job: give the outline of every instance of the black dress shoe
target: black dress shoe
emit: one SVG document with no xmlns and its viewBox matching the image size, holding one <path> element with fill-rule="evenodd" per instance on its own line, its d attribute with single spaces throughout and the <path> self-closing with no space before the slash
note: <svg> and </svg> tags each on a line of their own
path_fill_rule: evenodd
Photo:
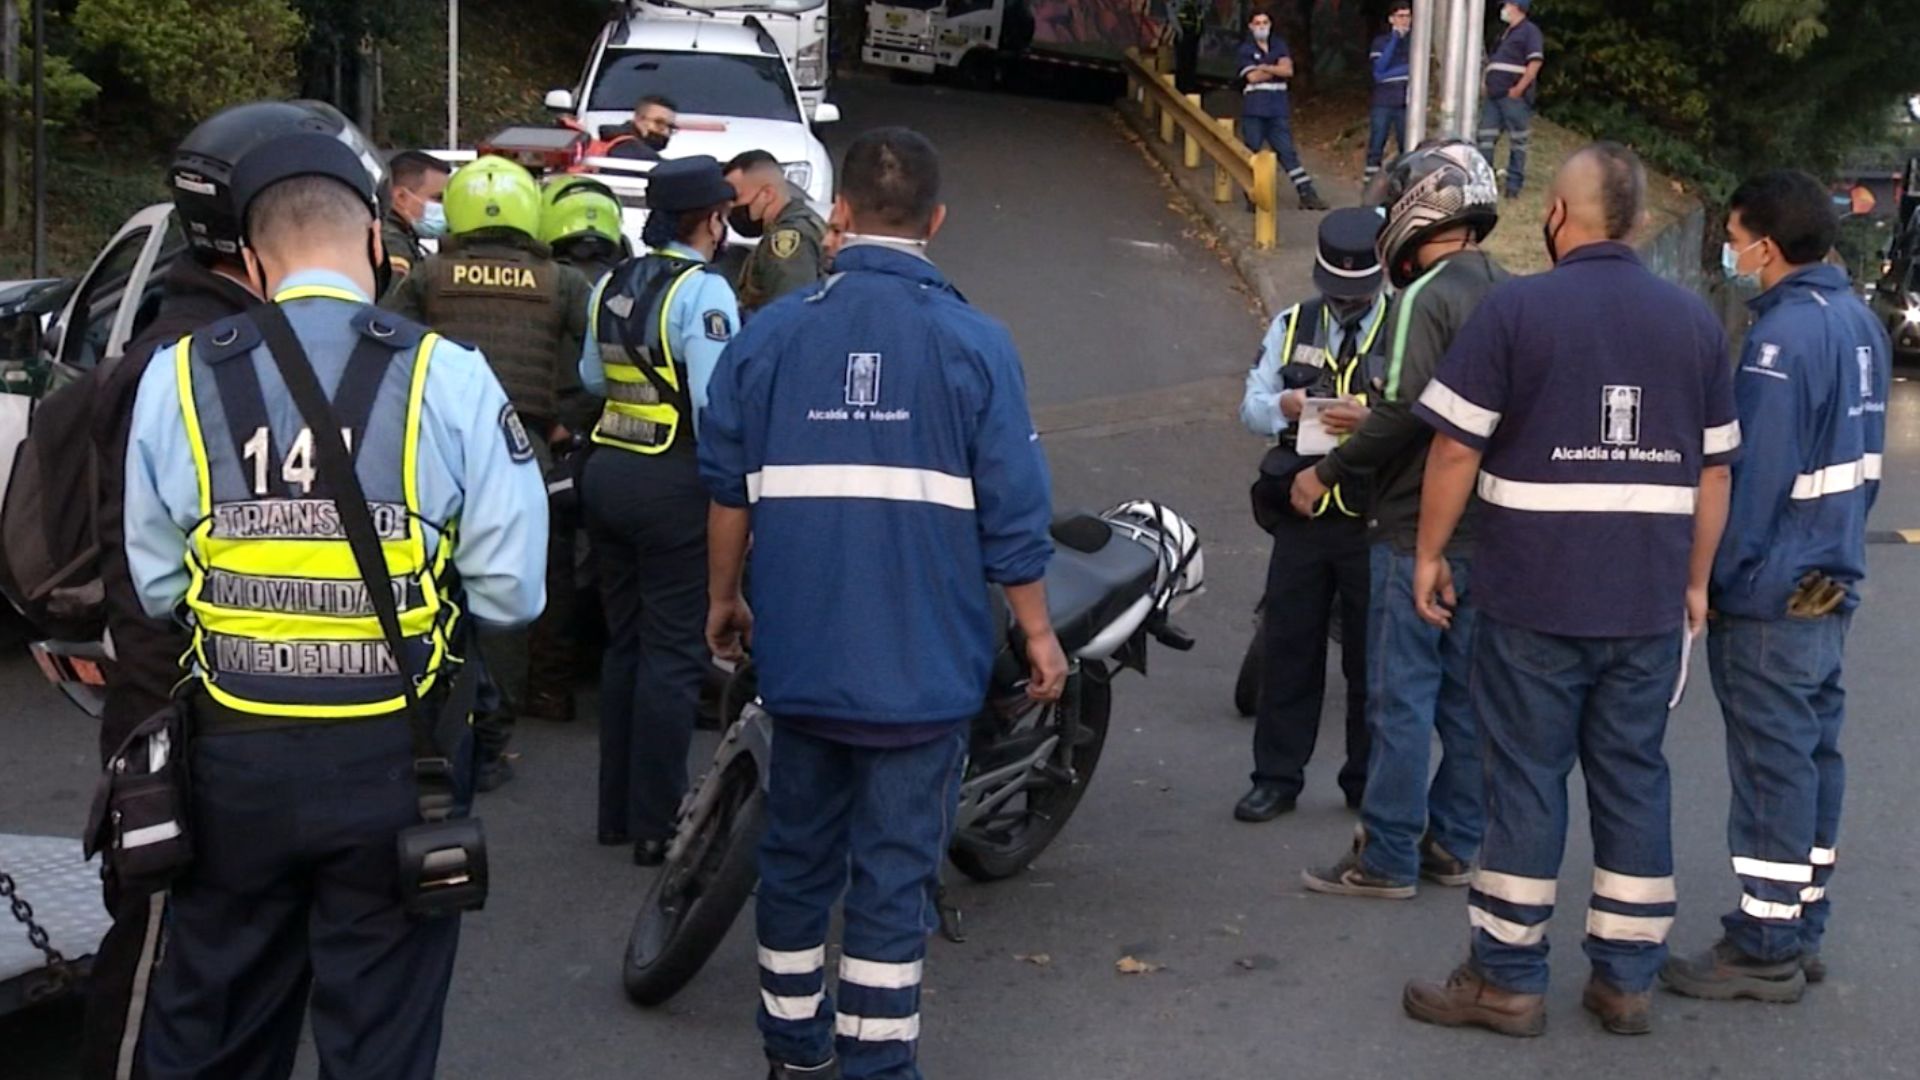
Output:
<svg viewBox="0 0 1920 1080">
<path fill-rule="evenodd" d="M 1237 820 L 1245 822 L 1267 822 L 1294 810 L 1296 806 L 1296 797 L 1287 793 L 1281 784 L 1268 782 L 1257 782 L 1235 807 L 1234 816 Z"/>
<path fill-rule="evenodd" d="M 634 842 L 633 857 L 635 865 L 643 867 L 651 867 L 663 865 L 671 843 L 671 839 L 642 839 Z"/>
<path fill-rule="evenodd" d="M 602 846 L 623 846 L 632 842 L 629 834 L 623 830 L 602 830 L 597 833 L 597 843 Z"/>
</svg>

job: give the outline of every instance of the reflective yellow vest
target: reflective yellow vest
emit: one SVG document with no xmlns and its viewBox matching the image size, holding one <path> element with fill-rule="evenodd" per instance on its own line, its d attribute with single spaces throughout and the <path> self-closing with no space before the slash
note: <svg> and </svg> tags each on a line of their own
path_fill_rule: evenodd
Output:
<svg viewBox="0 0 1920 1080">
<path fill-rule="evenodd" d="M 271 423 L 262 381 L 285 393 L 253 322 L 239 315 L 181 339 L 172 355 L 198 483 L 200 519 L 188 535 L 187 562 L 191 578 L 186 600 L 194 620 L 191 656 L 207 692 L 216 703 L 247 714 L 314 720 L 345 720 L 401 712 L 406 706 L 403 669 L 392 656 L 330 494 L 319 485 L 311 433 L 302 426 L 285 445 Z M 450 639 L 460 612 L 444 589 L 455 542 L 452 529 L 420 518 L 417 475 L 422 399 L 436 336 L 366 304 L 349 292 L 320 285 L 283 290 L 275 303 L 333 307 L 361 333 L 332 402 L 357 468 L 394 587 L 407 652 L 405 667 L 423 696 L 431 690 L 451 652 Z M 440 533 L 431 558 L 427 551 L 425 527 Z M 405 391 L 381 395 L 382 385 Z"/>
<path fill-rule="evenodd" d="M 590 438 L 596 443 L 650 455 L 663 454 L 675 446 L 683 421 L 687 423 L 687 445 L 692 443 L 690 387 L 686 369 L 677 362 L 671 346 L 668 321 L 678 290 L 705 265 L 672 252 L 656 249 L 616 270 L 590 315 L 606 378 L 607 402 Z"/>
<path fill-rule="evenodd" d="M 1282 368 L 1292 367 L 1309 389 L 1341 398 L 1352 396 L 1365 405 L 1370 399 L 1367 371 L 1386 318 L 1384 297 L 1374 300 L 1373 324 L 1357 348 L 1355 355 L 1344 368 L 1339 366 L 1337 357 L 1329 355 L 1324 345 L 1330 340 L 1332 317 L 1326 303 L 1296 305 L 1291 311 L 1280 354 Z M 1349 507 L 1342 485 L 1336 485 L 1315 504 L 1312 516 L 1317 518 L 1335 508 L 1344 516 L 1357 518 L 1363 515 L 1359 509 Z M 1296 351 L 1302 315 L 1315 308 L 1319 315 L 1317 327 L 1306 350 L 1312 353 L 1314 362 L 1308 362 L 1303 352 Z"/>
</svg>

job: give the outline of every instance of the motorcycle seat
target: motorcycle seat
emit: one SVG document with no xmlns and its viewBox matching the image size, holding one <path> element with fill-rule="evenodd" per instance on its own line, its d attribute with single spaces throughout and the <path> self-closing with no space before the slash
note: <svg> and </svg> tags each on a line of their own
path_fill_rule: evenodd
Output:
<svg viewBox="0 0 1920 1080">
<path fill-rule="evenodd" d="M 1158 554 L 1144 545 L 1116 534 L 1109 522 L 1082 513 L 1054 521 L 1053 529 L 1056 548 L 1045 578 L 1050 615 L 1064 652 L 1071 656 L 1085 648 L 1103 630 L 1152 590 L 1160 566 Z"/>
</svg>

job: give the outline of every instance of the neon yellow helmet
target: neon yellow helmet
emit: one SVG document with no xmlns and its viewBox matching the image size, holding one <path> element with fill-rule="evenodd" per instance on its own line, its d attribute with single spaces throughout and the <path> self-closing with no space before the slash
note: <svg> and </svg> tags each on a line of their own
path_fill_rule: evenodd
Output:
<svg viewBox="0 0 1920 1080">
<path fill-rule="evenodd" d="M 560 198 L 549 203 L 543 210 L 539 240 L 550 246 L 554 246 L 565 240 L 587 235 L 601 236 L 617 245 L 623 241 L 621 209 L 617 201 L 594 184 L 590 187 L 576 185 L 563 192 Z"/>
<path fill-rule="evenodd" d="M 504 158 L 485 155 L 462 167 L 450 177 L 443 199 L 450 232 L 456 236 L 487 228 L 512 228 L 534 238 L 540 231 L 541 193 L 535 180 L 525 168 Z"/>
<path fill-rule="evenodd" d="M 614 191 L 603 182 L 590 176 L 576 174 L 560 173 L 547 176 L 542 182 L 542 214 L 556 203 L 576 191 L 596 191 L 611 198 L 615 197 Z"/>
</svg>

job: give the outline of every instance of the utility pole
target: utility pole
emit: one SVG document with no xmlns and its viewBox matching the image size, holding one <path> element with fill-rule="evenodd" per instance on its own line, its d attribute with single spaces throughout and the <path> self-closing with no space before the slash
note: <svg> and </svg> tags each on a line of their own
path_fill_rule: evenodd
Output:
<svg viewBox="0 0 1920 1080">
<path fill-rule="evenodd" d="M 1425 140 L 1427 132 L 1434 32 L 1435 0 L 1414 0 L 1414 20 L 1411 34 L 1409 95 L 1407 125 L 1407 139 L 1410 146 L 1418 146 Z"/>
<path fill-rule="evenodd" d="M 32 172 L 34 219 L 32 243 L 32 273 L 34 277 L 45 277 L 47 272 L 47 171 L 45 73 L 46 63 L 45 0 L 35 0 L 32 7 L 33 36 L 34 40 L 33 99 L 34 127 Z"/>
<path fill-rule="evenodd" d="M 1462 80 L 1461 63 L 1464 52 L 1465 18 L 1465 0 L 1444 0 L 1445 4 L 1443 47 L 1441 59 L 1441 86 L 1439 122 L 1436 126 L 1442 133 L 1453 134 L 1458 132 L 1462 106 L 1461 101 Z"/>
<path fill-rule="evenodd" d="M 447 148 L 458 149 L 459 111 L 459 0 L 448 0 L 447 114 Z"/>
<path fill-rule="evenodd" d="M 1486 25 L 1486 0 L 1462 0 L 1465 28 L 1461 61 L 1461 87 L 1459 99 L 1460 111 L 1456 132 L 1461 139 L 1471 142 L 1476 140 L 1483 82 L 1482 73 Z"/>
<path fill-rule="evenodd" d="M 21 192 L 19 130 L 22 113 L 14 106 L 12 94 L 20 81 L 20 16 L 18 0 L 0 0 L 0 80 L 4 81 L 7 98 L 4 114 L 0 114 L 0 227 L 10 232 L 19 226 L 19 205 Z"/>
</svg>

